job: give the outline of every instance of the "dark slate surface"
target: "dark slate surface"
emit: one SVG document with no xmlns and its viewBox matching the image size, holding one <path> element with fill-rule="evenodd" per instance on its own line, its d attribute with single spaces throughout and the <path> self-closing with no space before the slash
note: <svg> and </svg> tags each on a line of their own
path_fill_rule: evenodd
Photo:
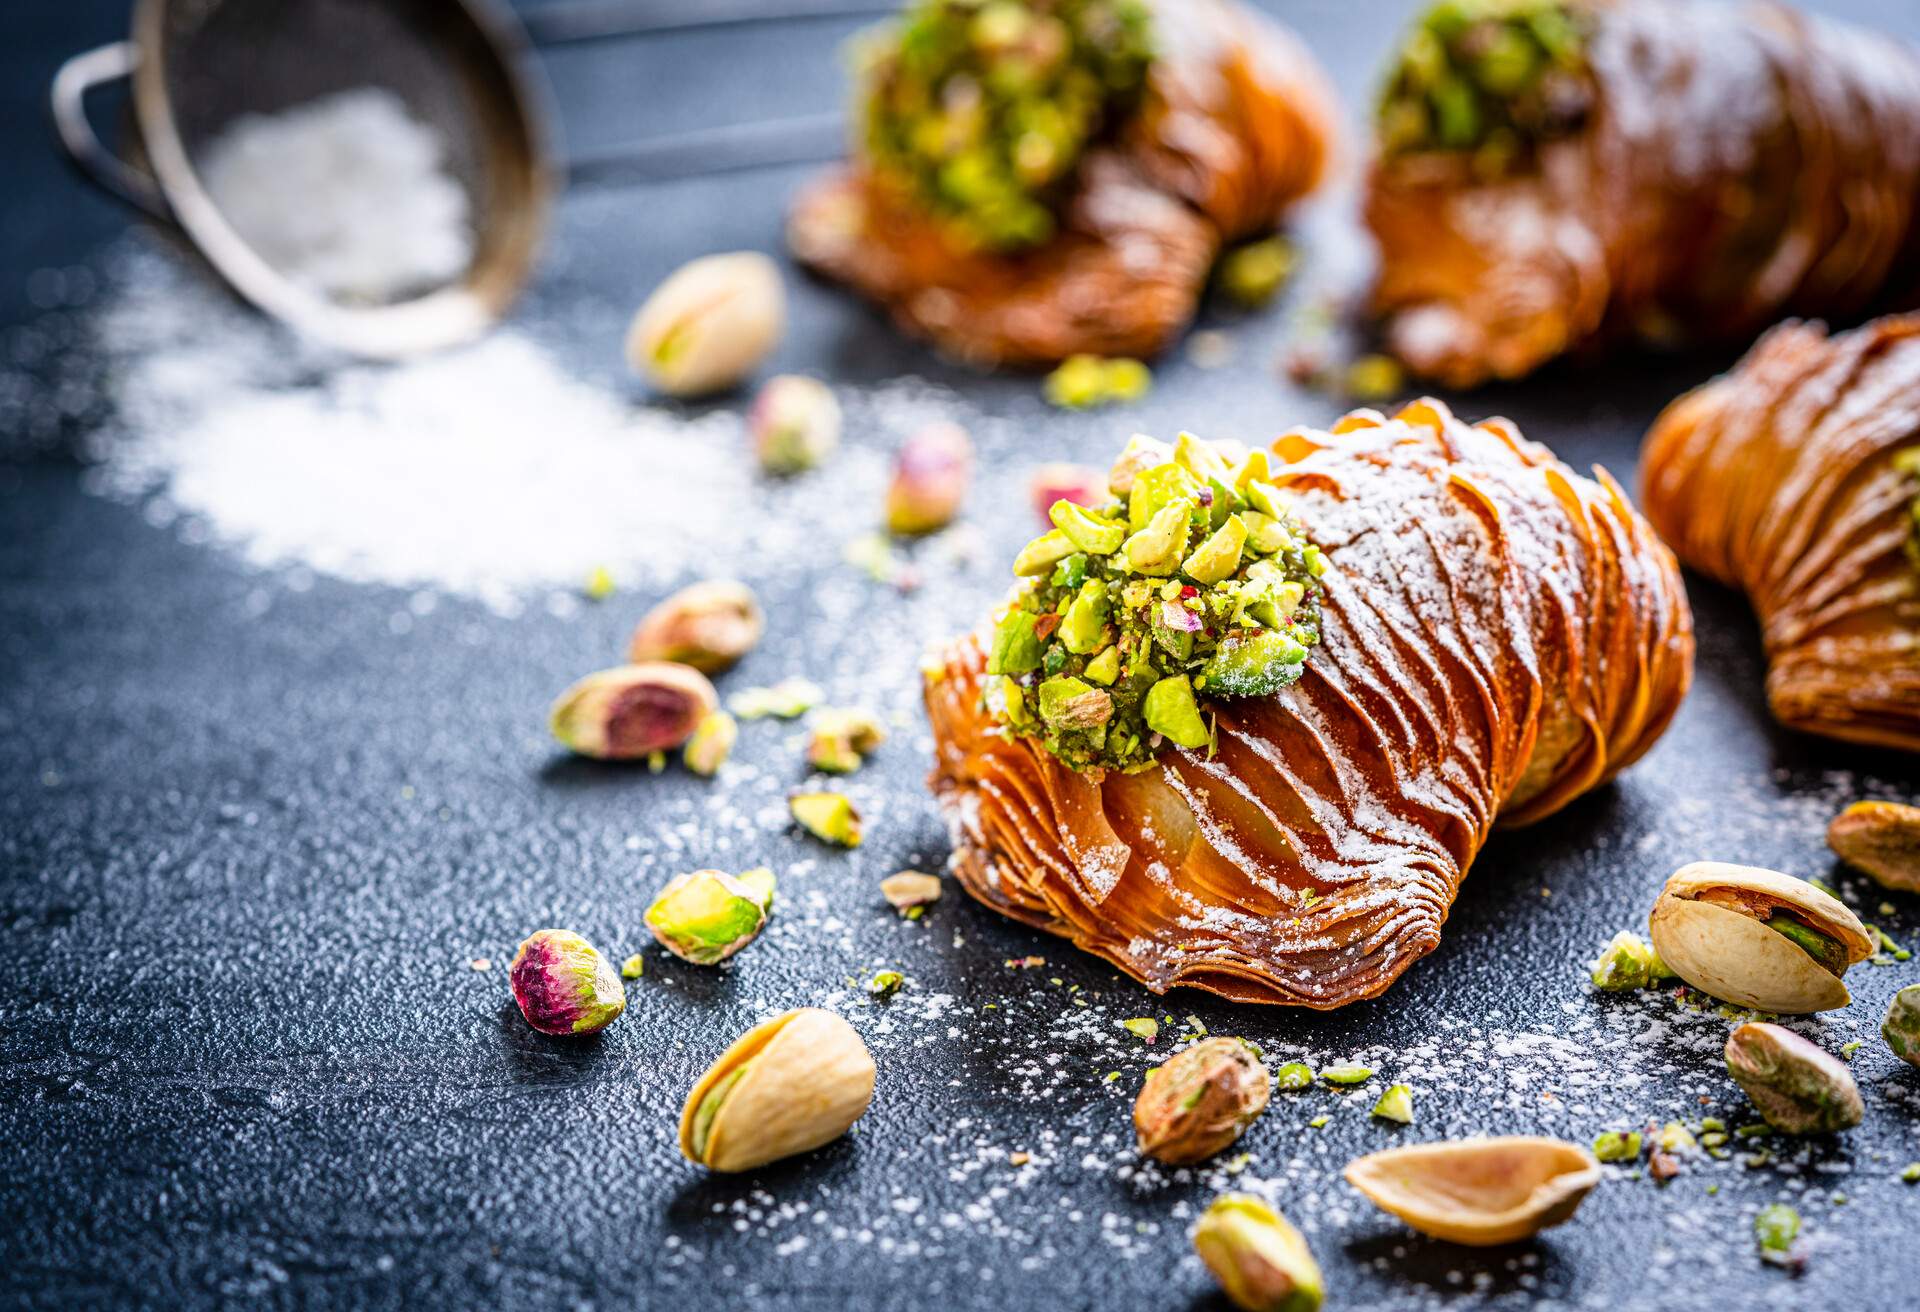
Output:
<svg viewBox="0 0 1920 1312">
<path fill-rule="evenodd" d="M 1573 1223 L 1526 1247 L 1477 1253 L 1421 1242 L 1356 1199 L 1337 1177 L 1349 1157 L 1388 1143 L 1484 1130 L 1591 1134 L 1688 1113 L 1748 1119 L 1712 1054 L 1724 1025 L 1658 998 L 1596 999 L 1579 967 L 1614 930 L 1638 921 L 1669 869 L 1691 857 L 1735 858 L 1838 879 L 1820 840 L 1825 817 L 1852 796 L 1913 796 L 1912 762 L 1784 735 L 1763 717 L 1755 627 L 1737 598 L 1696 581 L 1700 682 L 1666 741 L 1625 780 L 1532 830 L 1497 837 L 1464 887 L 1441 948 L 1380 1001 L 1330 1015 L 1234 1009 L 1197 995 L 1156 1000 L 1101 965 L 957 899 L 910 927 L 878 905 L 873 881 L 904 864 L 937 868 L 946 840 L 923 794 L 924 734 L 904 732 L 859 782 L 883 822 L 856 856 L 823 855 L 752 811 L 745 829 L 663 844 L 661 830 L 703 815 L 709 786 L 673 770 L 657 777 L 566 761 L 541 739 L 540 715 L 551 690 L 621 646 L 634 598 L 566 620 L 507 620 L 451 600 L 402 639 L 390 630 L 401 595 L 324 579 L 248 615 L 257 575 L 83 490 L 63 437 L 7 432 L 0 494 L 0 1299 L 22 1306 L 281 1304 L 638 1307 L 1220 1307 L 1182 1232 L 1226 1176 L 1130 1171 L 1125 1118 L 1148 1053 L 1105 1032 L 1122 1016 L 1171 1013 L 1325 1061 L 1362 1049 L 1419 1089 L 1419 1123 L 1392 1131 L 1324 1090 L 1281 1101 L 1247 1137 L 1248 1169 L 1311 1234 L 1335 1306 L 1913 1307 L 1920 1193 L 1895 1178 L 1920 1152 L 1920 1083 L 1871 1039 L 1881 1007 L 1915 965 L 1855 971 L 1856 1006 L 1807 1030 L 1835 1046 L 1856 1035 L 1868 1124 L 1836 1143 L 1785 1149 L 1771 1165 L 1697 1167 L 1664 1190 L 1615 1170 Z M 979 380 L 945 369 L 824 289 L 802 286 L 777 368 L 813 368 L 853 382 L 924 373 L 1017 425 L 985 450 L 988 462 L 1105 454 L 1128 429 L 1264 432 L 1334 414 L 1328 399 L 1289 393 L 1269 371 L 1284 315 L 1232 322 L 1243 364 L 1211 374 L 1174 361 L 1139 414 L 1060 421 L 1037 407 L 1029 380 Z M 879 1096 L 855 1136 L 807 1158 L 734 1179 L 706 1178 L 677 1157 L 672 1130 L 683 1091 L 727 1040 L 763 1011 L 835 994 L 880 1060 Z M 835 106 L 843 19 L 566 47 L 550 61 L 573 148 Z M 504 972 L 468 969 L 545 923 L 573 925 L 618 957 L 641 946 L 647 894 L 677 868 L 763 860 L 793 874 L 779 927 L 725 971 L 686 969 L 652 949 L 625 1018 L 598 1039 L 566 1043 L 532 1034 L 507 999 Z M 705 249 L 778 246 L 778 205 L 805 170 L 780 168 L 572 198 L 534 304 L 616 319 L 669 267 Z M 122 221 L 54 164 L 34 103 L 59 54 L 116 32 L 114 4 L 38 4 L 13 14 L 1 49 L 0 315 L 44 326 L 33 270 L 87 264 Z M 1726 362 L 1723 356 L 1561 370 L 1460 403 L 1464 413 L 1506 412 L 1569 459 L 1631 474 L 1637 437 L 1665 399 Z M 807 583 L 769 592 L 775 623 L 734 686 L 859 660 L 860 636 L 809 627 Z M 1400 5 L 1287 5 L 1356 105 Z M 1809 1270 L 1796 1281 L 1752 1258 L 1753 1209 L 1793 1198 L 1813 1232 Z M 1563 1047 L 1475 1057 L 1474 1043 L 1539 1030 L 1595 1036 L 1584 1082 Z M 1845 889 L 1902 940 L 1920 935 L 1920 905 L 1847 879 Z M 898 964 L 914 986 L 888 1009 L 846 994 L 846 976 Z M 1310 219 L 1310 263 L 1333 269 L 1352 257 L 1337 208 Z M 978 516 L 998 561 L 1028 532 L 1020 507 L 983 506 Z M 609 369 L 617 340 L 584 334 L 555 343 L 584 370 Z M 772 731 L 758 739 L 775 808 L 787 769 Z M 1010 973 L 1003 958 L 1045 954 L 1045 970 Z M 1887 4 L 1878 19 L 1920 33 L 1912 12 Z"/>
</svg>

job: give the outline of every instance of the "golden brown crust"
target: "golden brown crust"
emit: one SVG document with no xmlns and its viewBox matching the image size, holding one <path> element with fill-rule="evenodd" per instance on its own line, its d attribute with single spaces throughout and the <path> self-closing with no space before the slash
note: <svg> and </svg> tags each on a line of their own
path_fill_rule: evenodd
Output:
<svg viewBox="0 0 1920 1312">
<path fill-rule="evenodd" d="M 932 784 L 955 829 L 958 877 L 974 896 L 1016 918 L 1069 937 L 1159 991 L 1184 983 L 1239 1000 L 1329 1008 L 1376 995 L 1435 945 L 1456 888 L 1495 820 L 1517 825 L 1548 815 L 1639 757 L 1665 729 L 1691 677 L 1692 625 L 1674 560 L 1612 482 L 1581 479 L 1499 419 L 1469 427 L 1429 399 L 1391 419 L 1356 411 L 1330 434 L 1297 429 L 1274 444 L 1286 463 L 1280 478 L 1333 567 L 1322 603 L 1325 637 L 1298 684 L 1277 696 L 1218 702 L 1217 752 L 1168 751 L 1151 771 L 1096 779 L 1072 772 L 1029 740 L 1002 736 L 982 706 L 979 638 L 955 642 L 925 690 L 937 749 Z"/>
<path fill-rule="evenodd" d="M 879 183 L 856 162 L 812 182 L 798 197 L 787 222 L 790 247 L 801 263 L 883 305 L 901 327 L 958 358 L 979 364 L 1045 365 L 1077 353 L 1149 357 L 1163 349 L 1191 317 L 1221 245 L 1270 230 L 1288 206 L 1312 189 L 1324 174 L 1332 129 L 1332 97 L 1319 70 L 1291 35 L 1229 0 L 1181 0 L 1156 6 L 1156 32 L 1162 48 L 1150 72 L 1145 105 L 1110 146 L 1088 153 L 1057 237 L 1035 251 L 1013 254 L 963 250 L 944 225 Z"/>
<path fill-rule="evenodd" d="M 1596 112 L 1581 134 L 1541 147 L 1536 169 L 1496 183 L 1478 183 L 1461 157 L 1431 155 L 1375 163 L 1364 208 L 1383 255 L 1374 300 L 1391 348 L 1417 372 L 1455 387 L 1524 374 L 1555 355 L 1629 336 L 1651 340 L 1747 338 L 1784 314 L 1854 315 L 1880 299 L 1911 305 L 1920 263 L 1920 56 L 1887 37 L 1799 15 L 1779 5 L 1675 5 L 1659 0 L 1595 5 L 1588 57 L 1598 92 Z"/>
<path fill-rule="evenodd" d="M 1643 497 L 1648 516 L 1689 566 L 1746 592 L 1759 615 L 1769 659 L 1768 698 L 1775 716 L 1790 727 L 1847 740 L 1920 751 L 1920 573 L 1908 552 L 1914 480 L 1893 468 L 1896 452 L 1920 445 L 1920 315 L 1892 316 L 1831 338 L 1818 325 L 1785 324 L 1766 335 L 1734 371 L 1674 401 L 1655 423 L 1643 451 Z"/>
</svg>

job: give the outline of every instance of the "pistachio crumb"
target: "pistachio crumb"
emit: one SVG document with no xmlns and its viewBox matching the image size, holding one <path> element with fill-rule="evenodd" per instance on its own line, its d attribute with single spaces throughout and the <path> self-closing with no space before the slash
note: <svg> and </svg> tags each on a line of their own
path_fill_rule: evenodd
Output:
<svg viewBox="0 0 1920 1312">
<path fill-rule="evenodd" d="M 637 979 L 643 976 L 644 968 L 644 961 L 640 954 L 636 953 L 629 956 L 622 964 L 621 971 L 623 978 L 630 979 Z"/>
<path fill-rule="evenodd" d="M 892 970 L 883 970 L 875 973 L 867 985 L 867 991 L 875 997 L 884 998 L 889 997 L 900 990 L 906 982 L 905 976 L 900 972 Z"/>
<path fill-rule="evenodd" d="M 1151 1018 L 1133 1018 L 1120 1022 L 1125 1029 L 1148 1043 L 1155 1042 L 1159 1032 L 1159 1023 Z"/>
<path fill-rule="evenodd" d="M 478 972 L 486 971 L 491 969 L 492 965 L 491 959 L 486 957 L 477 957 L 470 960 L 470 968 Z"/>
<path fill-rule="evenodd" d="M 1330 1117 L 1324 1113 L 1311 1119 L 1308 1123 L 1309 1128 L 1320 1129 L 1324 1127 L 1329 1123 Z"/>
</svg>

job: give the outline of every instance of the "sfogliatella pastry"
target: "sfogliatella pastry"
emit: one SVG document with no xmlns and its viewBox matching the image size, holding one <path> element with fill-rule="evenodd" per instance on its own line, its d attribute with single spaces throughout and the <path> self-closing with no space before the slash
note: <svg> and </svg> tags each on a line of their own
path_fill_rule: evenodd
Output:
<svg viewBox="0 0 1920 1312">
<path fill-rule="evenodd" d="M 1469 426 L 1426 399 L 1393 416 L 1356 410 L 1326 432 L 1297 429 L 1239 459 L 1186 434 L 1173 447 L 1138 437 L 1109 475 L 1114 501 L 1095 511 L 1057 503 L 1053 530 L 1020 552 L 1017 587 L 992 624 L 929 660 L 925 693 L 937 746 L 932 785 L 955 829 L 958 879 L 981 901 L 1103 956 L 1156 991 L 1187 983 L 1237 1000 L 1331 1008 L 1376 995 L 1434 946 L 1460 882 L 1493 824 L 1537 821 L 1607 780 L 1646 751 L 1669 723 L 1691 678 L 1691 618 L 1674 559 L 1610 478 L 1581 478 L 1500 419 Z"/>
<path fill-rule="evenodd" d="M 1161 350 L 1190 318 L 1222 245 L 1266 233 L 1323 175 L 1333 116 L 1331 95 L 1318 69 L 1291 35 L 1232 0 L 915 0 L 899 20 L 867 43 L 859 77 L 855 157 L 802 192 L 789 218 L 789 243 L 800 261 L 886 307 L 901 326 L 954 356 L 980 364 L 1045 365 L 1079 353 L 1143 357 Z"/>
<path fill-rule="evenodd" d="M 1379 150 L 1365 200 L 1366 220 L 1379 242 L 1382 268 L 1373 299 L 1390 349 L 1416 372 L 1456 387 L 1521 375 L 1556 356 L 1634 337 L 1660 344 L 1713 339 L 1743 341 L 1787 314 L 1843 315 L 1920 300 L 1920 54 L 1890 38 L 1767 3 L 1675 3 L 1659 0 L 1441 0 L 1414 25 L 1388 73 L 1378 111 Z"/>
<path fill-rule="evenodd" d="M 1834 337 L 1817 325 L 1790 323 L 1771 331 L 1734 370 L 1673 402 L 1653 426 L 1642 453 L 1643 496 L 1648 516 L 1688 566 L 1745 591 L 1760 618 L 1769 664 L 1767 695 L 1773 714 L 1788 727 L 1847 740 L 1920 751 L 1920 314 L 1885 318 Z"/>
</svg>

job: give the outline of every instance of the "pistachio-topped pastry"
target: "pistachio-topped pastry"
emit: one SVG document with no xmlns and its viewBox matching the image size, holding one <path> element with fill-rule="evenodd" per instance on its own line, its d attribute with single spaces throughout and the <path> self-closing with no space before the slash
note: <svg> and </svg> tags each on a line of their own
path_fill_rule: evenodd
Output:
<svg viewBox="0 0 1920 1312">
<path fill-rule="evenodd" d="M 1579 7 L 1554 0 L 1443 0 L 1426 11 L 1406 35 L 1383 88 L 1378 112 L 1381 147 L 1389 154 L 1431 150 L 1475 151 L 1477 164 L 1496 174 L 1535 143 L 1576 132 L 1592 110 L 1595 90 L 1583 54 L 1589 19 Z"/>
<path fill-rule="evenodd" d="M 987 664 L 996 714 L 1010 732 L 1032 737 L 1074 769 L 1146 770 L 1163 747 L 1204 748 L 1213 740 L 1203 707 L 1208 698 L 1271 695 L 1300 678 L 1309 649 L 1320 641 L 1316 595 L 1328 563 L 1291 511 L 1288 497 L 1272 484 L 1269 452 L 1256 449 L 1235 467 L 1207 442 L 1183 432 L 1173 447 L 1136 435 L 1108 478 L 1116 499 L 1092 510 L 1061 499 L 1048 512 L 1056 527 L 1022 549 L 1013 568 L 1023 580 L 996 626 Z"/>
<path fill-rule="evenodd" d="M 1150 12 L 1140 0 L 920 0 L 898 22 L 866 43 L 861 93 L 864 146 L 878 174 L 908 190 L 920 203 L 946 215 L 969 242 L 1001 250 L 1036 245 L 1054 236 L 1061 193 L 1088 145 L 1128 115 L 1138 102 L 1152 53 Z"/>
</svg>

